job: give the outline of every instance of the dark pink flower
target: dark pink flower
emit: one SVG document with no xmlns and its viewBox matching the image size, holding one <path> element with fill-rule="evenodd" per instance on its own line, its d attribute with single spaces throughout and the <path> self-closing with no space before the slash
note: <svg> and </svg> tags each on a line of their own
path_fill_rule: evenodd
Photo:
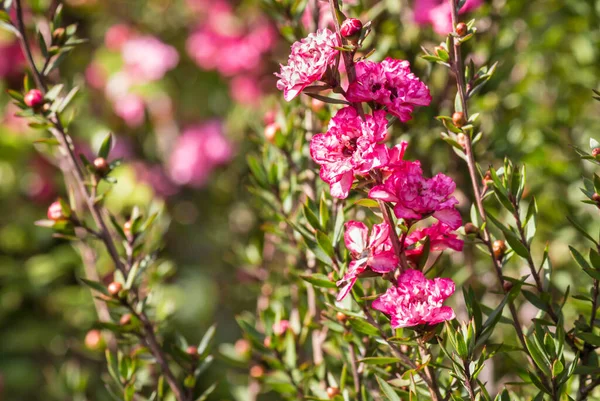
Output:
<svg viewBox="0 0 600 401">
<path fill-rule="evenodd" d="M 355 174 L 365 174 L 375 168 L 385 165 L 387 161 L 387 150 L 384 144 L 379 143 L 386 138 L 387 122 L 384 111 L 376 111 L 372 115 L 366 115 L 364 120 L 359 116 L 354 108 L 349 106 L 339 110 L 335 116 L 330 121 L 327 133 L 315 135 L 311 141 L 310 148 L 311 156 L 316 163 L 321 165 L 320 175 L 322 179 L 330 185 L 331 196 L 342 198 L 346 198 L 351 187 Z"/>
<path fill-rule="evenodd" d="M 340 33 L 342 37 L 347 38 L 358 38 L 363 28 L 363 24 L 359 19 L 353 18 L 345 19 L 340 28 Z"/>
<path fill-rule="evenodd" d="M 419 220 L 431 215 L 452 229 L 460 227 L 462 221 L 460 214 L 454 207 L 459 201 L 452 195 L 456 186 L 451 178 L 441 173 L 430 179 L 424 178 L 419 162 L 402 161 L 396 164 L 393 174 L 381 185 L 373 187 L 369 193 L 369 198 L 395 203 L 394 212 L 396 217 L 408 220 Z"/>
<path fill-rule="evenodd" d="M 25 61 L 21 48 L 18 41 L 4 42 L 0 39 L 0 79 L 17 75 L 21 72 Z"/>
<path fill-rule="evenodd" d="M 159 80 L 170 70 L 174 68 L 179 62 L 179 56 L 175 48 L 162 42 L 153 36 L 143 36 L 139 37 L 135 37 L 126 41 L 121 48 L 122 57 L 125 64 L 125 69 L 132 79 L 137 82 L 146 82 Z"/>
<path fill-rule="evenodd" d="M 427 106 L 431 101 L 431 96 L 428 87 L 416 77 L 410 70 L 410 62 L 403 60 L 398 60 L 387 58 L 381 62 L 363 61 L 356 64 L 357 79 L 349 87 L 347 93 L 347 99 L 352 102 L 376 102 L 386 107 L 388 112 L 396 116 L 403 122 L 410 120 L 415 106 Z"/>
<path fill-rule="evenodd" d="M 348 270 L 344 277 L 336 283 L 338 287 L 341 287 L 337 299 L 339 301 L 343 299 L 349 292 L 360 274 L 364 273 L 368 269 L 374 272 L 382 274 L 393 271 L 398 264 L 398 260 L 392 249 L 390 238 L 390 226 L 386 223 L 377 224 L 373 226 L 370 237 L 368 235 L 369 231 L 366 225 L 361 222 L 354 221 L 350 221 L 345 224 L 346 230 L 344 236 L 345 243 L 347 248 L 350 252 L 353 259 L 350 263 Z"/>
<path fill-rule="evenodd" d="M 451 307 L 443 306 L 444 301 L 455 292 L 455 285 L 452 280 L 443 278 L 428 279 L 419 271 L 408 269 L 401 274 L 395 287 L 391 287 L 380 297 L 372 303 L 372 307 L 390 316 L 392 329 L 422 325 L 433 325 L 455 318 L 455 314 Z"/>
<path fill-rule="evenodd" d="M 281 65 L 281 72 L 274 74 L 280 78 L 277 83 L 277 89 L 283 90 L 285 100 L 290 101 L 300 93 L 304 88 L 321 79 L 329 67 L 333 65 L 339 51 L 333 47 L 340 46 L 336 34 L 327 29 L 320 29 L 316 33 L 312 33 L 300 41 L 294 43 L 291 48 L 291 52 L 286 66 Z"/>
<path fill-rule="evenodd" d="M 168 170 L 171 178 L 174 182 L 180 185 L 190 185 L 198 187 L 204 185 L 208 179 L 212 171 L 216 166 L 224 164 L 230 160 L 233 154 L 232 146 L 223 134 L 223 128 L 221 122 L 217 121 L 212 121 L 201 125 L 192 127 L 185 130 L 181 136 L 177 139 L 170 157 Z"/>
<path fill-rule="evenodd" d="M 441 35 L 446 35 L 453 30 L 451 18 L 451 10 L 449 2 L 445 0 L 415 0 L 413 13 L 415 22 L 421 25 L 431 24 L 435 32 Z M 467 0 L 461 9 L 459 14 L 462 14 L 479 7 L 483 2 L 483 0 Z"/>
<path fill-rule="evenodd" d="M 422 241 L 429 236 L 430 246 L 431 251 L 441 251 L 449 248 L 459 252 L 462 251 L 464 243 L 461 239 L 459 239 L 452 229 L 443 223 L 438 222 L 426 228 L 416 230 L 409 234 L 405 242 L 405 252 L 407 256 L 420 256 L 423 250 Z"/>
</svg>

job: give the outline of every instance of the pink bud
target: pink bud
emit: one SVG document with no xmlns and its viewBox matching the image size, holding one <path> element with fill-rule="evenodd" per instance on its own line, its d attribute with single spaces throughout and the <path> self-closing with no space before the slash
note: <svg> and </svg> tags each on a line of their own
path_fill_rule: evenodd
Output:
<svg viewBox="0 0 600 401">
<path fill-rule="evenodd" d="M 41 91 L 37 89 L 31 89 L 24 97 L 24 101 L 25 103 L 28 107 L 35 108 L 39 106 L 43 103 L 43 95 Z"/>
<path fill-rule="evenodd" d="M 358 39 L 359 36 L 362 30 L 363 26 L 362 22 L 359 19 L 351 18 L 345 20 L 342 24 L 340 29 L 340 33 L 342 37 L 349 39 Z"/>
<path fill-rule="evenodd" d="M 59 221 L 65 219 L 66 216 L 63 213 L 62 207 L 60 202 L 58 201 L 54 201 L 49 207 L 47 211 L 47 215 L 48 219 L 55 221 Z"/>
<path fill-rule="evenodd" d="M 276 135 L 281 129 L 280 125 L 276 122 L 275 122 L 268 124 L 265 128 L 264 133 L 265 137 L 269 142 L 274 143 Z"/>
<path fill-rule="evenodd" d="M 276 336 L 280 336 L 284 334 L 288 329 L 290 325 L 288 320 L 282 320 L 272 325 L 273 332 Z"/>
</svg>

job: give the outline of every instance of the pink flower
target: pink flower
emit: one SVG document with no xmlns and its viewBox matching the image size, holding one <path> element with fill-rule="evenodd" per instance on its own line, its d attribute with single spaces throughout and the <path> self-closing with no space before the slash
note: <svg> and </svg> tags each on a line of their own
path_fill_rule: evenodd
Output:
<svg viewBox="0 0 600 401">
<path fill-rule="evenodd" d="M 300 93 L 304 88 L 321 79 L 327 70 L 335 61 L 338 51 L 334 47 L 339 46 L 338 40 L 335 34 L 328 29 L 320 29 L 316 33 L 312 33 L 300 41 L 294 43 L 291 48 L 291 53 L 288 59 L 288 65 L 285 66 L 281 65 L 281 72 L 274 74 L 280 78 L 277 83 L 277 88 L 284 91 L 284 97 L 286 101 L 290 101 Z"/>
<path fill-rule="evenodd" d="M 233 154 L 232 146 L 222 133 L 222 124 L 218 121 L 212 121 L 201 125 L 191 127 L 184 131 L 182 135 L 178 138 L 170 157 L 168 170 L 171 178 L 174 182 L 180 185 L 190 185 L 199 187 L 205 184 L 211 172 L 216 166 L 224 164 L 230 160 Z"/>
<path fill-rule="evenodd" d="M 387 150 L 385 145 L 379 143 L 386 138 L 387 123 L 384 111 L 376 111 L 372 115 L 366 115 L 364 120 L 359 116 L 354 108 L 349 106 L 339 110 L 335 116 L 330 121 L 327 133 L 315 135 L 311 141 L 310 148 L 311 156 L 316 163 L 321 165 L 320 175 L 322 179 L 330 185 L 331 196 L 342 198 L 346 198 L 352 185 L 354 174 L 367 174 L 370 170 L 387 164 Z"/>
<path fill-rule="evenodd" d="M 451 10 L 449 2 L 445 0 L 416 0 L 414 6 L 414 10 L 413 10 L 415 22 L 421 25 L 431 24 L 435 32 L 441 35 L 446 35 L 453 30 L 451 18 Z M 459 14 L 463 14 L 471 10 L 478 8 L 483 2 L 483 0 L 467 0 L 461 9 Z"/>
<path fill-rule="evenodd" d="M 108 49 L 115 51 L 119 51 L 122 47 L 133 35 L 131 28 L 125 24 L 117 24 L 110 27 L 106 32 L 104 39 L 105 44 Z"/>
<path fill-rule="evenodd" d="M 372 303 L 372 308 L 391 316 L 391 325 L 393 329 L 421 325 L 433 325 L 455 318 L 455 314 L 451 307 L 443 306 L 444 301 L 455 292 L 455 284 L 451 279 L 437 278 L 433 280 L 426 279 L 424 275 L 419 271 L 408 269 L 401 274 L 395 287 L 388 288 L 387 292 Z"/>
<path fill-rule="evenodd" d="M 289 328 L 290 324 L 288 320 L 280 320 L 280 321 L 273 324 L 272 328 L 273 332 L 276 336 L 280 336 L 284 334 Z"/>
<path fill-rule="evenodd" d="M 143 100 L 139 95 L 129 94 L 115 100 L 113 104 L 114 110 L 117 115 L 122 118 L 129 127 L 133 128 L 141 126 L 143 124 L 145 116 L 145 106 Z"/>
<path fill-rule="evenodd" d="M 430 179 L 424 178 L 419 162 L 404 161 L 397 164 L 393 173 L 383 184 L 373 187 L 369 193 L 369 198 L 395 203 L 394 212 L 396 217 L 408 220 L 419 220 L 431 215 L 452 229 L 460 227 L 462 221 L 460 214 L 454 207 L 459 201 L 452 195 L 456 186 L 453 180 L 441 173 Z"/>
<path fill-rule="evenodd" d="M 335 284 L 341 289 L 336 300 L 340 301 L 348 294 L 360 274 L 364 273 L 368 269 L 374 272 L 382 274 L 393 271 L 398 264 L 398 260 L 392 249 L 390 238 L 390 226 L 386 223 L 377 224 L 373 226 L 370 237 L 368 239 L 368 229 L 366 225 L 361 222 L 354 221 L 350 221 L 345 224 L 346 230 L 344 236 L 345 244 L 354 260 L 350 264 L 348 270 L 344 277 Z"/>
<path fill-rule="evenodd" d="M 357 79 L 349 87 L 347 93 L 347 99 L 352 102 L 368 102 L 373 101 L 386 107 L 388 112 L 396 116 L 403 122 L 410 120 L 415 106 L 427 106 L 431 101 L 431 96 L 428 88 L 410 70 L 409 61 L 387 58 L 381 62 L 363 61 L 356 64 Z"/>
<path fill-rule="evenodd" d="M 233 78 L 230 83 L 230 97 L 237 102 L 249 106 L 257 106 L 262 95 L 262 92 L 257 78 L 246 75 L 240 75 Z"/>
<path fill-rule="evenodd" d="M 433 251 L 441 251 L 449 248 L 460 252 L 463 248 L 464 242 L 458 238 L 451 228 L 444 224 L 438 222 L 429 227 L 413 231 L 406 239 L 405 244 L 405 252 L 407 256 L 420 256 L 423 250 L 423 247 L 421 241 L 428 237 L 430 242 L 430 249 Z"/>
<path fill-rule="evenodd" d="M 21 72 L 25 59 L 18 41 L 14 41 L 7 43 L 0 41 L 0 79 L 17 75 Z"/>
<path fill-rule="evenodd" d="M 159 80 L 170 70 L 174 68 L 179 62 L 179 56 L 175 48 L 162 42 L 156 38 L 151 36 L 143 36 L 128 40 L 121 46 L 121 53 L 125 64 L 125 68 L 133 80 L 140 82 L 146 82 Z"/>
</svg>

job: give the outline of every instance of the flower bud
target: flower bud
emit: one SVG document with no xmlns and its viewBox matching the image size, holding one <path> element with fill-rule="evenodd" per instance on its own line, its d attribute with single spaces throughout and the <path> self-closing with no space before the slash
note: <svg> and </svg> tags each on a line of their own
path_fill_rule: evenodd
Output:
<svg viewBox="0 0 600 401">
<path fill-rule="evenodd" d="M 132 315 L 129 313 L 122 315 L 119 321 L 119 324 L 123 326 L 125 326 L 131 323 L 132 319 Z"/>
<path fill-rule="evenodd" d="M 24 101 L 27 106 L 35 109 L 42 105 L 44 101 L 42 92 L 40 90 L 36 89 L 31 89 L 24 97 Z"/>
<path fill-rule="evenodd" d="M 270 348 L 272 344 L 272 342 L 271 337 L 265 337 L 263 341 L 263 344 L 266 348 Z"/>
<path fill-rule="evenodd" d="M 338 395 L 340 394 L 340 392 L 339 388 L 335 387 L 328 387 L 326 391 L 329 399 L 333 399 L 334 398 Z"/>
<path fill-rule="evenodd" d="M 341 323 L 345 323 L 347 319 L 347 315 L 341 312 L 337 312 L 336 317 L 337 320 Z"/>
<path fill-rule="evenodd" d="M 288 329 L 290 325 L 288 320 L 281 320 L 281 321 L 274 323 L 272 327 L 273 332 L 276 336 L 280 336 L 284 334 Z"/>
<path fill-rule="evenodd" d="M 340 28 L 340 32 L 341 36 L 353 42 L 359 39 L 363 26 L 362 22 L 358 19 L 352 18 L 344 20 Z"/>
<path fill-rule="evenodd" d="M 47 213 L 48 220 L 49 219 L 53 221 L 59 221 L 66 220 L 67 216 L 63 213 L 61 202 L 57 200 L 57 201 L 53 202 L 48 208 Z"/>
<path fill-rule="evenodd" d="M 469 222 L 464 225 L 465 234 L 470 235 L 478 235 L 479 233 L 479 229 L 473 224 Z"/>
<path fill-rule="evenodd" d="M 64 43 L 65 37 L 65 29 L 62 27 L 58 27 L 60 28 L 56 28 L 52 34 L 52 40 L 53 44 L 61 45 Z"/>
<path fill-rule="evenodd" d="M 466 136 L 462 133 L 458 133 L 460 134 L 457 134 L 457 141 L 462 148 L 465 149 L 466 149 L 467 140 Z"/>
<path fill-rule="evenodd" d="M 600 147 L 598 148 L 594 148 L 591 153 L 593 157 L 594 157 L 598 158 L 596 157 L 600 156 Z"/>
<path fill-rule="evenodd" d="M 456 32 L 459 36 L 463 36 L 467 34 L 468 29 L 467 25 L 463 22 L 461 22 L 457 24 L 455 28 Z"/>
<path fill-rule="evenodd" d="M 492 180 L 491 173 L 488 171 L 487 171 L 484 176 L 484 177 L 482 181 L 484 186 L 486 187 L 492 184 L 493 182 L 493 178 Z"/>
<path fill-rule="evenodd" d="M 84 342 L 86 347 L 91 350 L 98 350 L 102 348 L 104 344 L 103 338 L 100 330 L 94 329 L 95 330 L 91 330 L 86 334 Z"/>
<path fill-rule="evenodd" d="M 497 240 L 493 242 L 492 247 L 493 253 L 495 258 L 500 259 L 501 259 L 504 254 L 506 250 L 506 245 L 504 241 L 502 240 Z"/>
<path fill-rule="evenodd" d="M 118 282 L 113 282 L 109 284 L 107 288 L 110 295 L 114 297 L 117 297 L 122 289 L 122 285 Z"/>
<path fill-rule="evenodd" d="M 198 356 L 198 350 L 196 346 L 188 346 L 185 351 L 189 356 L 196 357 Z"/>
<path fill-rule="evenodd" d="M 240 339 L 235 342 L 234 347 L 235 351 L 240 355 L 246 355 L 251 352 L 251 347 L 249 342 L 244 339 Z"/>
<path fill-rule="evenodd" d="M 513 287 L 513 283 L 508 281 L 505 281 L 503 284 L 503 288 L 505 292 L 509 292 Z"/>
<path fill-rule="evenodd" d="M 265 371 L 263 367 L 260 365 L 255 365 L 250 368 L 250 376 L 256 379 L 260 378 L 264 375 Z"/>
<path fill-rule="evenodd" d="M 97 173 L 101 176 L 105 175 L 109 170 L 110 168 L 108 163 L 105 158 L 99 157 L 92 162 Z"/>
<path fill-rule="evenodd" d="M 268 124 L 265 128 L 264 133 L 265 137 L 270 143 L 274 143 L 275 142 L 275 138 L 277 133 L 280 132 L 281 128 L 279 124 L 275 122 Z"/>
<path fill-rule="evenodd" d="M 452 116 L 452 121 L 455 126 L 461 128 L 466 122 L 463 112 L 454 112 Z"/>
</svg>

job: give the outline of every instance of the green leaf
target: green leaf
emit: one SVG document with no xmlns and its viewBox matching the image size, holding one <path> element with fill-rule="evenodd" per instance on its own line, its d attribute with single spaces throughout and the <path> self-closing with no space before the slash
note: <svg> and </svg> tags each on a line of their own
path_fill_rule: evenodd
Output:
<svg viewBox="0 0 600 401">
<path fill-rule="evenodd" d="M 206 332 L 203 337 L 199 344 L 198 349 L 197 351 L 200 356 L 200 358 L 204 358 L 208 353 L 209 351 L 209 347 L 212 342 L 213 341 L 216 330 L 216 325 L 212 325 Z"/>
<path fill-rule="evenodd" d="M 358 361 L 360 363 L 364 363 L 368 365 L 388 365 L 397 363 L 401 362 L 399 358 L 393 357 L 368 357 Z"/>
<path fill-rule="evenodd" d="M 300 275 L 299 277 L 304 280 L 317 287 L 328 288 L 337 288 L 336 284 L 330 280 L 327 276 L 319 273 L 315 273 L 308 275 Z"/>
<path fill-rule="evenodd" d="M 598 347 L 600 347 L 600 336 L 596 335 L 592 333 L 584 332 L 580 332 L 575 335 L 591 345 Z"/>
<path fill-rule="evenodd" d="M 200 397 L 195 400 L 198 401 L 203 401 L 207 400 L 211 393 L 213 393 L 217 386 L 217 383 L 214 383 L 202 393 Z"/>
<path fill-rule="evenodd" d="M 530 336 L 525 338 L 526 345 L 529 352 L 531 356 L 535 363 L 542 372 L 547 376 L 551 375 L 550 369 L 547 358 L 544 353 L 544 351 L 540 344 L 534 339 Z"/>
<path fill-rule="evenodd" d="M 552 377 L 556 377 L 562 373 L 564 369 L 564 367 L 563 363 L 559 360 L 558 359 L 554 361 L 552 368 Z"/>
<path fill-rule="evenodd" d="M 378 376 L 375 376 L 376 379 L 382 392 L 388 401 L 401 401 L 401 398 L 399 396 L 389 384 Z"/>
<path fill-rule="evenodd" d="M 350 317 L 348 321 L 351 327 L 358 332 L 365 334 L 369 336 L 374 336 L 379 335 L 379 330 L 374 326 L 368 322 L 364 319 L 360 318 Z"/>
<path fill-rule="evenodd" d="M 107 159 L 112 148 L 113 142 L 113 138 L 112 133 L 109 133 L 105 138 L 102 143 L 98 152 L 98 157 L 102 158 Z"/>
<path fill-rule="evenodd" d="M 98 282 L 82 278 L 78 278 L 78 280 L 82 282 L 85 285 L 96 291 L 108 296 L 110 295 L 106 287 L 102 284 Z"/>
</svg>

